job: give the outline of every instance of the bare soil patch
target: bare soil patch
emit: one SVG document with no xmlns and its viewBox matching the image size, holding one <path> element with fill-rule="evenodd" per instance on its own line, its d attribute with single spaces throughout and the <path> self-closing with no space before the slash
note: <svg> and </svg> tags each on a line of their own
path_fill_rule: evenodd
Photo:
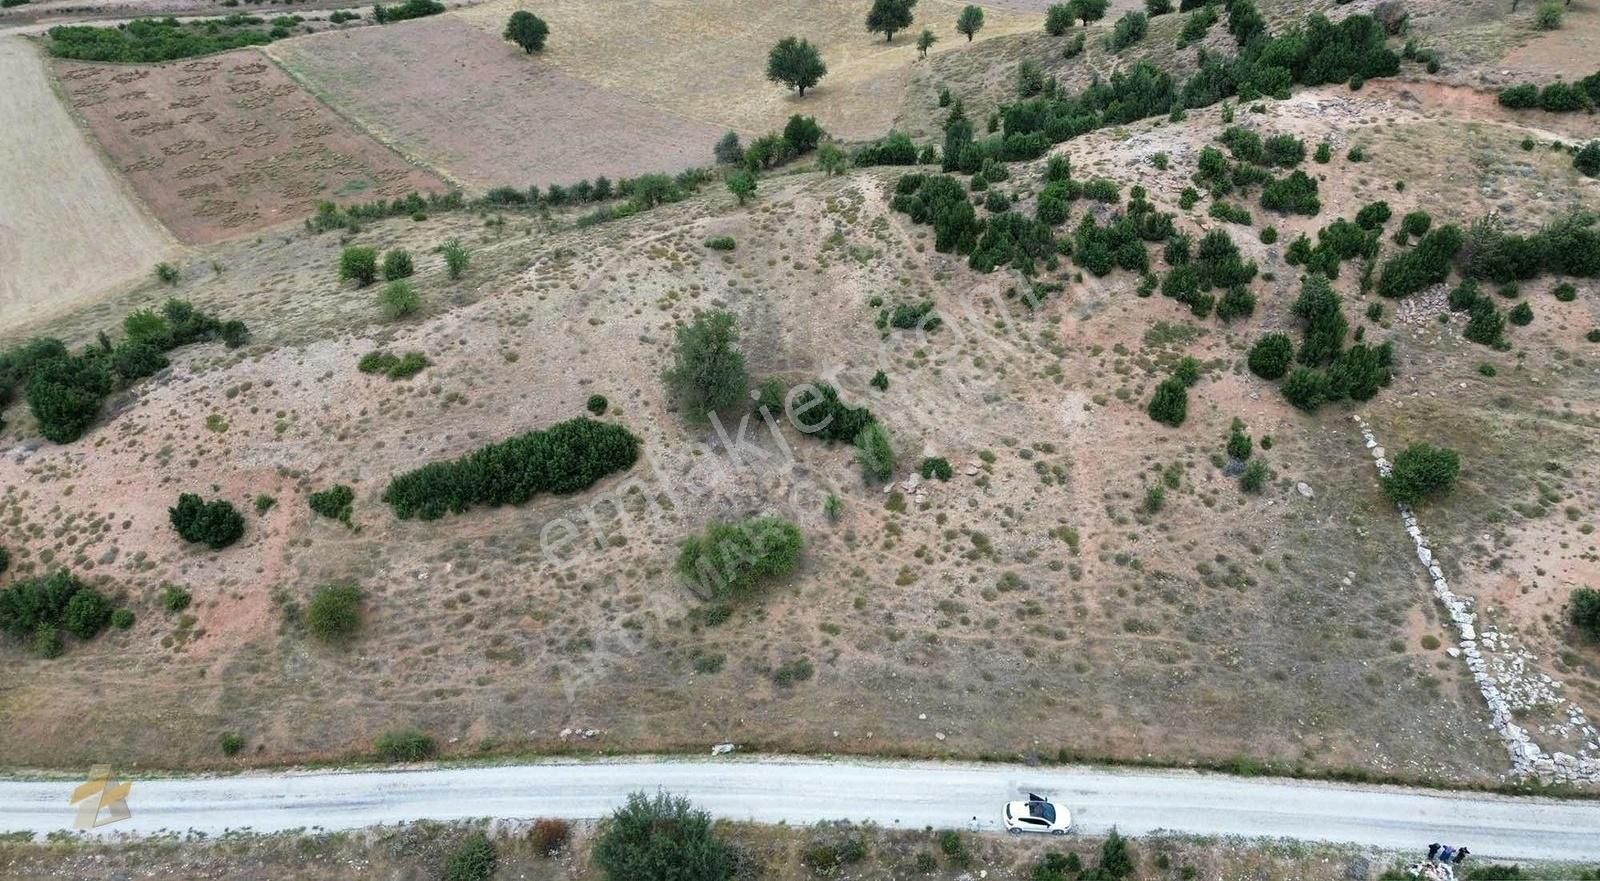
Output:
<svg viewBox="0 0 1600 881">
<path fill-rule="evenodd" d="M 706 164 L 721 128 L 662 111 L 622 91 L 597 88 L 538 58 L 531 58 L 497 34 L 472 26 L 452 15 L 437 19 L 358 29 L 281 42 L 268 49 L 309 89 L 397 149 L 479 192 L 498 185 L 569 183 L 604 175 L 615 179 Z"/>
<path fill-rule="evenodd" d="M 263 54 L 252 49 L 160 65 L 110 65 L 58 60 L 54 67 L 69 98 L 116 163 L 167 226 L 188 243 L 206 243 L 237 236 L 311 214 L 319 201 L 349 202 L 396 197 L 412 191 L 443 191 L 444 183 L 361 134 L 304 91 Z"/>
<path fill-rule="evenodd" d="M 149 269 L 177 246 L 112 170 L 58 100 L 41 57 L 33 46 L 20 38 L 0 38 L 0 80 L 7 84 L 0 97 L 0 161 L 0 287 L 0 325 L 10 325 L 66 311 L 98 291 Z"/>
</svg>

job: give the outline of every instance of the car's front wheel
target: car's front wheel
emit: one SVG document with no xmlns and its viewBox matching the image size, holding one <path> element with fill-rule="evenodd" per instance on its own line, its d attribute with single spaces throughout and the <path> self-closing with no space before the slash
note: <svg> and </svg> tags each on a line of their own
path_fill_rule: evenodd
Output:
<svg viewBox="0 0 1600 881">
<path fill-rule="evenodd" d="M 1064 836 L 1068 834 L 1068 830 L 1064 829 L 1056 829 L 1052 830 L 1051 834 L 1057 836 Z"/>
</svg>

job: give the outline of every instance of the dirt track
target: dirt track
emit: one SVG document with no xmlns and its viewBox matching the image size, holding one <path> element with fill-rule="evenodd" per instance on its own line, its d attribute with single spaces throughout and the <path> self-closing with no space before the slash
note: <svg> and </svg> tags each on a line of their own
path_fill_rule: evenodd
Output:
<svg viewBox="0 0 1600 881">
<path fill-rule="evenodd" d="M 71 308 L 93 292 L 150 269 L 176 246 L 104 161 L 52 91 L 42 60 L 30 43 L 15 37 L 0 38 L 0 110 L 0 149 L 0 313 L 0 324 L 21 323 Z"/>
</svg>

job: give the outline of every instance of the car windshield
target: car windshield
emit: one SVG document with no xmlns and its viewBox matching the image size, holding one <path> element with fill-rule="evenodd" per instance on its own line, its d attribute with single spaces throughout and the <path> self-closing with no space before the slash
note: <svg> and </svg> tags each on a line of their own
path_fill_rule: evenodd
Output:
<svg viewBox="0 0 1600 881">
<path fill-rule="evenodd" d="M 1028 803 L 1029 816 L 1042 819 L 1049 823 L 1054 823 L 1056 819 L 1056 811 L 1054 805 L 1048 802 L 1036 801 Z"/>
</svg>

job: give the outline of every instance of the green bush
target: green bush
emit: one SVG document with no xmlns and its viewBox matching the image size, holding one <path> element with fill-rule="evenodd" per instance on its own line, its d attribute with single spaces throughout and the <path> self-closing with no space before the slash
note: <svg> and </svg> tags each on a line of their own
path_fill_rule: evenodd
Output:
<svg viewBox="0 0 1600 881">
<path fill-rule="evenodd" d="M 1393 298 L 1402 297 L 1448 278 L 1452 260 L 1463 244 L 1462 232 L 1453 225 L 1444 225 L 1429 232 L 1410 250 L 1392 257 L 1383 264 L 1376 289 L 1380 295 Z"/>
<path fill-rule="evenodd" d="M 1187 408 L 1187 385 L 1178 377 L 1170 377 L 1159 384 L 1147 408 L 1147 413 L 1153 420 L 1174 427 L 1181 425 L 1186 418 Z"/>
<path fill-rule="evenodd" d="M 393 280 L 384 286 L 379 296 L 379 306 L 385 317 L 392 321 L 412 315 L 420 308 L 420 295 L 410 283 L 403 280 Z"/>
<path fill-rule="evenodd" d="M 1414 237 L 1421 237 L 1427 233 L 1431 226 L 1431 216 L 1425 211 L 1418 210 L 1407 213 L 1402 219 L 1401 227 L 1404 232 Z"/>
<path fill-rule="evenodd" d="M 1330 162 L 1332 157 L 1331 150 L 1331 145 L 1326 141 L 1322 141 L 1318 146 L 1313 156 L 1314 160 L 1320 164 L 1326 164 Z"/>
<path fill-rule="evenodd" d="M 107 626 L 112 614 L 110 601 L 63 568 L 43 576 L 18 580 L 0 591 L 0 631 L 18 639 L 29 640 L 34 651 L 42 657 L 56 657 L 65 649 L 60 630 L 64 629 L 83 639 L 91 639 Z"/>
<path fill-rule="evenodd" d="M 895 462 L 895 454 L 887 431 L 880 423 L 873 421 L 864 426 L 853 440 L 856 450 L 856 462 L 862 467 L 864 477 L 869 481 L 883 482 L 891 478 Z"/>
<path fill-rule="evenodd" d="M 808 839 L 800 848 L 800 862 L 818 875 L 829 876 L 840 873 L 846 866 L 861 862 L 868 855 L 868 844 L 865 831 L 854 827 L 848 820 L 817 823 Z"/>
<path fill-rule="evenodd" d="M 586 402 L 586 409 L 595 416 L 601 416 L 607 411 L 609 404 L 607 399 L 604 395 L 596 394 L 590 396 Z"/>
<path fill-rule="evenodd" d="M 947 459 L 940 457 L 932 457 L 923 459 L 919 467 L 919 472 L 924 479 L 936 478 L 942 481 L 949 481 L 953 476 L 953 469 Z"/>
<path fill-rule="evenodd" d="M 175 285 L 181 276 L 178 268 L 167 262 L 159 262 L 154 269 L 154 273 L 159 282 L 170 285 Z"/>
<path fill-rule="evenodd" d="M 391 281 L 411 277 L 414 273 L 414 264 L 411 256 L 406 249 L 394 249 L 389 251 L 384 255 L 382 271 L 385 281 Z"/>
<path fill-rule="evenodd" d="M 736 240 L 732 237 L 724 236 L 707 239 L 704 244 L 707 248 L 713 250 L 730 251 L 736 249 Z"/>
<path fill-rule="evenodd" d="M 1525 326 L 1531 323 L 1535 317 L 1531 306 L 1528 302 L 1524 301 L 1517 304 L 1509 313 L 1509 319 L 1512 324 L 1518 326 Z"/>
<path fill-rule="evenodd" d="M 350 639 L 360 627 L 362 591 L 354 584 L 341 582 L 323 585 L 315 590 L 306 608 L 306 624 L 312 635 L 326 642 L 340 642 Z"/>
<path fill-rule="evenodd" d="M 412 762 L 421 761 L 433 757 L 437 752 L 437 744 L 433 738 L 415 729 L 400 729 L 386 732 L 376 739 L 374 746 L 376 753 L 386 762 Z"/>
<path fill-rule="evenodd" d="M 1530 109 L 1538 106 L 1539 91 L 1537 86 L 1529 84 L 1523 84 L 1504 89 L 1499 92 L 1497 100 L 1503 106 L 1510 109 Z"/>
<path fill-rule="evenodd" d="M 1380 229 L 1392 216 L 1392 211 L 1389 205 L 1383 201 L 1376 201 L 1366 205 L 1359 210 L 1355 219 L 1357 225 L 1366 230 Z"/>
<path fill-rule="evenodd" d="M 167 584 L 163 586 L 160 596 L 160 602 L 164 610 L 170 613 L 180 612 L 189 607 L 192 601 L 192 596 L 188 590 L 176 585 Z"/>
<path fill-rule="evenodd" d="M 1499 346 L 1504 342 L 1505 318 L 1488 298 L 1480 297 L 1470 306 L 1468 323 L 1463 332 L 1464 339 L 1488 346 Z"/>
<path fill-rule="evenodd" d="M 246 743 L 245 739 L 241 734 L 230 732 L 221 736 L 220 741 L 220 746 L 221 750 L 225 756 L 232 757 L 238 755 L 243 749 Z"/>
<path fill-rule="evenodd" d="M 793 399 L 794 423 L 803 433 L 814 434 L 829 442 L 854 442 L 864 428 L 876 421 L 867 407 L 851 407 L 839 399 L 837 391 L 826 383 L 814 382 L 796 392 Z M 772 409 L 775 414 L 784 412 L 781 405 Z M 763 387 L 763 401 L 767 395 Z"/>
<path fill-rule="evenodd" d="M 1256 299 L 1253 293 L 1246 287 L 1242 285 L 1236 285 L 1227 289 L 1216 305 L 1216 316 L 1226 323 L 1238 318 L 1246 318 L 1253 314 L 1256 303 Z"/>
<path fill-rule="evenodd" d="M 712 523 L 703 534 L 689 537 L 682 545 L 675 569 L 682 578 L 698 587 L 703 596 L 729 601 L 750 596 L 766 583 L 787 576 L 797 569 L 805 541 L 798 528 L 788 521 L 773 517 L 764 517 L 733 523 Z"/>
<path fill-rule="evenodd" d="M 440 246 L 440 251 L 445 260 L 448 277 L 453 280 L 460 278 L 468 266 L 470 259 L 470 253 L 457 239 L 451 239 Z"/>
<path fill-rule="evenodd" d="M 716 836 L 709 814 L 693 808 L 686 799 L 659 792 L 653 798 L 640 793 L 631 794 L 626 803 L 602 823 L 593 848 L 593 860 L 608 881 L 730 881 L 734 874 L 733 852 Z"/>
<path fill-rule="evenodd" d="M 1541 30 L 1555 30 L 1561 28 L 1564 15 L 1564 9 L 1562 4 L 1553 0 L 1543 0 L 1536 9 L 1535 20 L 1537 27 Z"/>
<path fill-rule="evenodd" d="M 1325 277 L 1318 275 L 1308 275 L 1303 278 L 1301 291 L 1292 307 L 1293 314 L 1304 322 L 1305 338 L 1296 357 L 1300 363 L 1313 366 L 1329 363 L 1337 358 L 1342 349 L 1348 326 L 1342 310 L 1342 300 Z"/>
<path fill-rule="evenodd" d="M 350 487 L 342 484 L 337 484 L 328 489 L 310 494 L 308 498 L 309 507 L 317 514 L 350 525 L 353 508 L 354 492 Z"/>
<path fill-rule="evenodd" d="M 207 22 L 181 22 L 174 18 L 137 18 L 122 26 L 100 27 L 84 25 L 59 26 L 49 29 L 47 47 L 52 56 L 88 61 L 128 63 L 154 63 L 217 53 L 252 45 L 262 45 L 288 34 L 280 29 L 264 32 L 253 27 L 264 23 L 262 19 L 252 16 L 235 15 Z"/>
<path fill-rule="evenodd" d="M 1447 494 L 1454 486 L 1460 470 L 1459 456 L 1454 450 L 1418 442 L 1409 446 L 1395 457 L 1390 475 L 1382 479 L 1383 488 L 1389 497 L 1397 503 L 1412 504 Z"/>
<path fill-rule="evenodd" d="M 1252 454 L 1252 444 L 1250 436 L 1244 432 L 1244 425 L 1236 418 L 1232 424 L 1229 437 L 1226 444 L 1226 452 L 1229 457 L 1241 461 L 1249 460 Z"/>
<path fill-rule="evenodd" d="M 1600 640 L 1600 590 L 1585 588 L 1579 588 L 1572 591 L 1569 597 L 1569 621 L 1591 639 Z"/>
<path fill-rule="evenodd" d="M 1148 31 L 1148 18 L 1145 13 L 1137 11 L 1131 11 L 1126 13 L 1115 22 L 1112 33 L 1108 39 L 1108 48 L 1113 52 L 1118 52 L 1140 41 Z"/>
<path fill-rule="evenodd" d="M 1074 26 L 1075 18 L 1073 7 L 1068 3 L 1056 3 L 1048 7 L 1045 25 L 1046 32 L 1052 36 L 1062 36 Z"/>
<path fill-rule="evenodd" d="M 1252 346 L 1247 359 L 1248 368 L 1259 377 L 1269 380 L 1275 380 L 1284 376 L 1293 358 L 1293 343 L 1287 335 L 1279 333 L 1271 333 L 1262 337 Z"/>
<path fill-rule="evenodd" d="M 377 23 L 382 24 L 434 15 L 444 12 L 446 7 L 437 0 L 404 0 L 403 3 L 394 6 L 374 5 L 373 18 Z"/>
<path fill-rule="evenodd" d="M 1600 140 L 1587 142 L 1574 156 L 1574 167 L 1583 174 L 1591 178 L 1600 177 Z"/>
<path fill-rule="evenodd" d="M 344 248 L 341 253 L 339 265 L 339 279 L 344 280 L 354 280 L 358 286 L 365 286 L 374 282 L 378 274 L 377 249 L 366 246 L 352 246 Z"/>
<path fill-rule="evenodd" d="M 1263 460 L 1256 458 L 1248 462 L 1240 475 L 1240 487 L 1242 491 L 1249 493 L 1258 493 L 1265 485 L 1270 475 L 1269 468 Z"/>
<path fill-rule="evenodd" d="M 1282 391 L 1286 399 L 1294 406 L 1306 412 L 1313 412 L 1322 404 L 1329 400 L 1329 388 L 1327 375 L 1323 371 L 1302 367 L 1289 374 L 1282 384 Z"/>
<path fill-rule="evenodd" d="M 1275 227 L 1270 225 L 1265 227 L 1261 230 L 1259 235 L 1260 241 L 1264 244 L 1273 244 L 1277 242 L 1278 236 L 1278 232 Z"/>
<path fill-rule="evenodd" d="M 540 493 L 567 494 L 585 489 L 607 475 L 631 467 L 638 456 L 639 439 L 622 427 L 581 417 L 495 443 L 459 459 L 432 463 L 393 478 L 381 497 L 402 520 L 417 516 L 427 521 L 449 512 L 460 513 L 475 505 L 520 505 Z"/>
<path fill-rule="evenodd" d="M 226 548 L 242 537 L 244 530 L 244 519 L 229 502 L 220 499 L 207 502 L 195 494 L 185 493 L 180 495 L 177 505 L 169 509 L 169 519 L 178 534 L 187 542 L 206 544 L 214 550 Z"/>
<path fill-rule="evenodd" d="M 497 863 L 497 852 L 494 844 L 484 832 L 475 832 L 470 834 L 455 847 L 447 861 L 445 876 L 446 881 L 488 881 L 493 876 Z"/>
<path fill-rule="evenodd" d="M 1297 169 L 1285 178 L 1271 180 L 1262 190 L 1261 205 L 1268 210 L 1312 216 L 1320 212 L 1321 206 L 1318 194 L 1318 185 L 1316 180 Z"/>
<path fill-rule="evenodd" d="M 668 391 L 689 420 L 696 423 L 708 422 L 711 414 L 745 404 L 749 381 L 743 354 L 736 347 L 739 335 L 734 316 L 727 311 L 714 311 L 698 313 L 689 324 L 677 328 L 673 364 L 662 376 Z"/>
<path fill-rule="evenodd" d="M 371 374 L 382 374 L 393 380 L 407 379 L 419 373 L 432 363 L 420 352 L 407 352 L 402 357 L 382 350 L 369 353 L 361 358 L 357 365 L 360 372 Z"/>
</svg>

